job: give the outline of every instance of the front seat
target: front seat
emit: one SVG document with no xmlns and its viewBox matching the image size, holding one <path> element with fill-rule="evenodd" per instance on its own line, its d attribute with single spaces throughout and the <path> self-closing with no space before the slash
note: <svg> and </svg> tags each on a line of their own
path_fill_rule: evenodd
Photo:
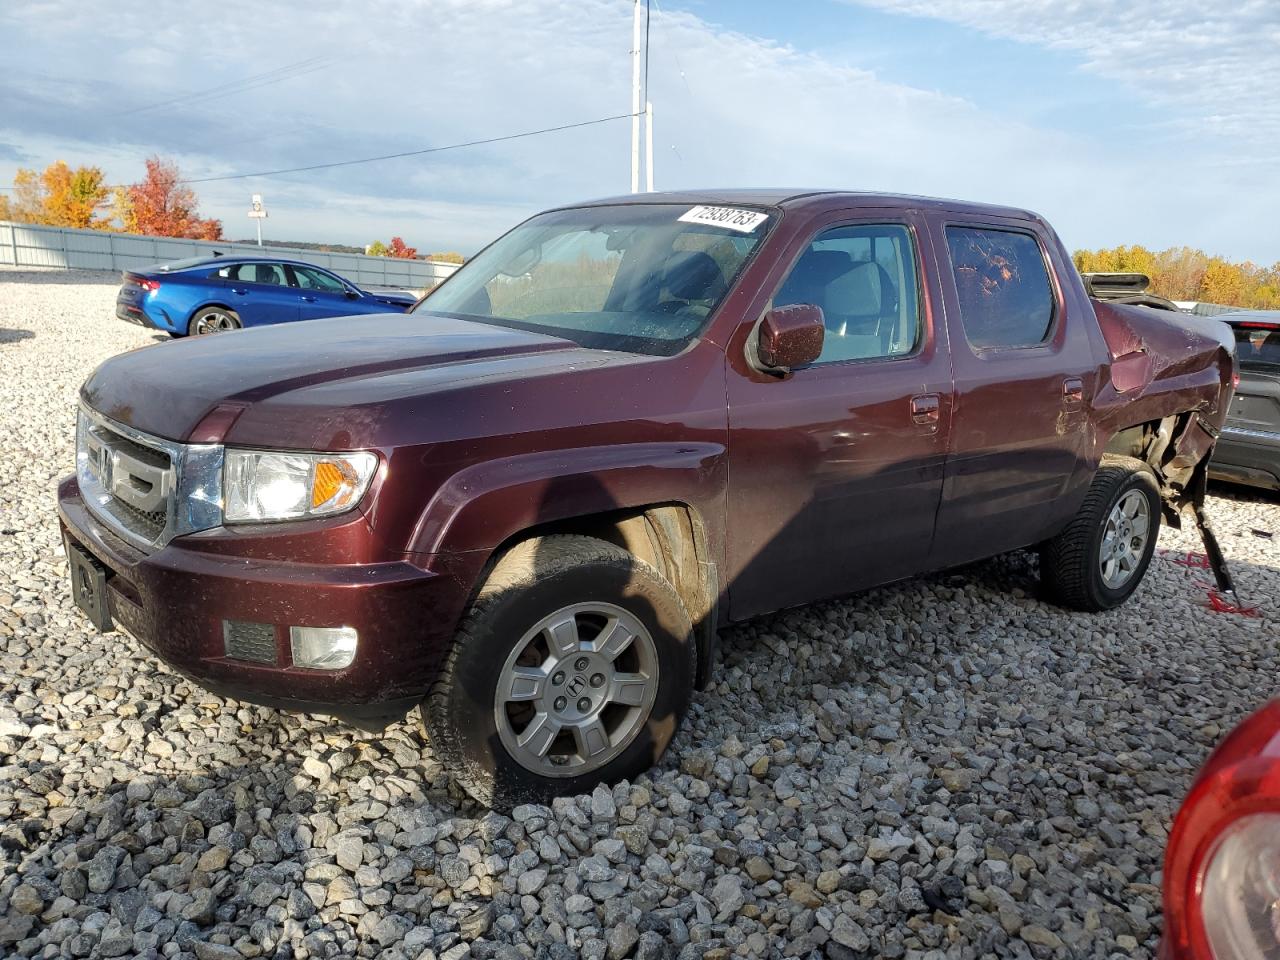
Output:
<svg viewBox="0 0 1280 960">
<path fill-rule="evenodd" d="M 692 312 L 705 316 L 710 310 L 710 303 L 722 297 L 727 288 L 727 281 L 718 263 L 708 253 L 697 251 L 679 251 L 671 254 L 665 262 L 662 275 L 660 296 L 664 297 L 657 306 L 661 312 L 688 314 Z"/>
<path fill-rule="evenodd" d="M 276 266 L 269 264 L 255 264 L 255 281 L 259 283 L 268 284 L 278 284 L 279 280 Z"/>
</svg>

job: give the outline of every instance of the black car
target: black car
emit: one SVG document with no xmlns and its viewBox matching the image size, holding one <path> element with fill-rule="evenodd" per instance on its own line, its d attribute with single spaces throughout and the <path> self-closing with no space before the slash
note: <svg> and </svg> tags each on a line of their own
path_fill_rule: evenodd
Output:
<svg viewBox="0 0 1280 960">
<path fill-rule="evenodd" d="M 1280 311 L 1227 313 L 1216 318 L 1229 324 L 1235 333 L 1239 381 L 1230 410 L 1210 465 L 1210 475 L 1217 478 L 1280 491 Z"/>
</svg>

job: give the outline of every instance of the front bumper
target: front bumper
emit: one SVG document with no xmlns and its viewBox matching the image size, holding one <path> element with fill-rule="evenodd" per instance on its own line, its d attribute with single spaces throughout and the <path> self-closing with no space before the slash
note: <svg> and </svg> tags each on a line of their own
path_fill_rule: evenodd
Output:
<svg viewBox="0 0 1280 960">
<path fill-rule="evenodd" d="M 1229 424 L 1222 429 L 1209 466 L 1210 477 L 1280 491 L 1280 434 L 1273 434 L 1262 431 L 1234 429 Z"/>
<path fill-rule="evenodd" d="M 431 559 L 358 564 L 308 563 L 258 559 L 201 549 L 201 541 L 218 535 L 219 530 L 179 537 L 154 553 L 144 554 L 119 538 L 87 509 L 74 476 L 59 484 L 59 512 L 64 539 L 86 551 L 105 568 L 105 603 L 112 621 L 172 667 L 213 692 L 247 702 L 338 717 L 366 729 L 378 729 L 399 718 L 423 698 L 436 677 L 467 599 L 466 589 L 458 578 L 431 569 Z M 289 626 L 353 626 L 360 634 L 355 659 L 349 667 L 331 671 L 295 667 L 291 660 Z M 227 657 L 224 620 L 272 625 L 275 639 L 274 663 L 257 662 Z M 325 555 L 322 544 L 308 555 Z"/>
</svg>

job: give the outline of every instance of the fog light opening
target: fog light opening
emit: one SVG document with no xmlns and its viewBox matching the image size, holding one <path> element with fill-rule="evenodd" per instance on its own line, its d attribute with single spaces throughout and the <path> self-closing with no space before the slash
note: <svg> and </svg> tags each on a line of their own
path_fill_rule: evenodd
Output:
<svg viewBox="0 0 1280 960">
<path fill-rule="evenodd" d="M 338 670 L 350 666 L 354 660 L 358 639 L 357 629 L 350 627 L 322 627 L 290 626 L 292 659 L 295 666 L 313 669 Z"/>
</svg>

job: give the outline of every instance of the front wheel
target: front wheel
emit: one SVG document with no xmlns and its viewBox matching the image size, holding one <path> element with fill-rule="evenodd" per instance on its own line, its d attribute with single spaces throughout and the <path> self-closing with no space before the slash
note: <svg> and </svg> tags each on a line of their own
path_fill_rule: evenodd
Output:
<svg viewBox="0 0 1280 960">
<path fill-rule="evenodd" d="M 1140 584 L 1154 553 L 1160 522 L 1160 501 L 1154 474 L 1144 462 L 1128 457 L 1109 456 L 1105 457 L 1076 516 L 1063 531 L 1040 547 L 1041 579 L 1050 597 L 1065 607 L 1094 612 L 1110 609 L 1124 602 Z"/>
<path fill-rule="evenodd" d="M 436 755 L 465 790 L 483 804 L 504 807 L 590 791 L 596 784 L 632 778 L 652 766 L 661 756 L 679 726 L 691 698 L 696 662 L 690 619 L 673 588 L 653 567 L 614 544 L 584 536 L 551 536 L 525 541 L 500 558 L 460 627 L 444 669 L 420 710 Z"/>
</svg>

